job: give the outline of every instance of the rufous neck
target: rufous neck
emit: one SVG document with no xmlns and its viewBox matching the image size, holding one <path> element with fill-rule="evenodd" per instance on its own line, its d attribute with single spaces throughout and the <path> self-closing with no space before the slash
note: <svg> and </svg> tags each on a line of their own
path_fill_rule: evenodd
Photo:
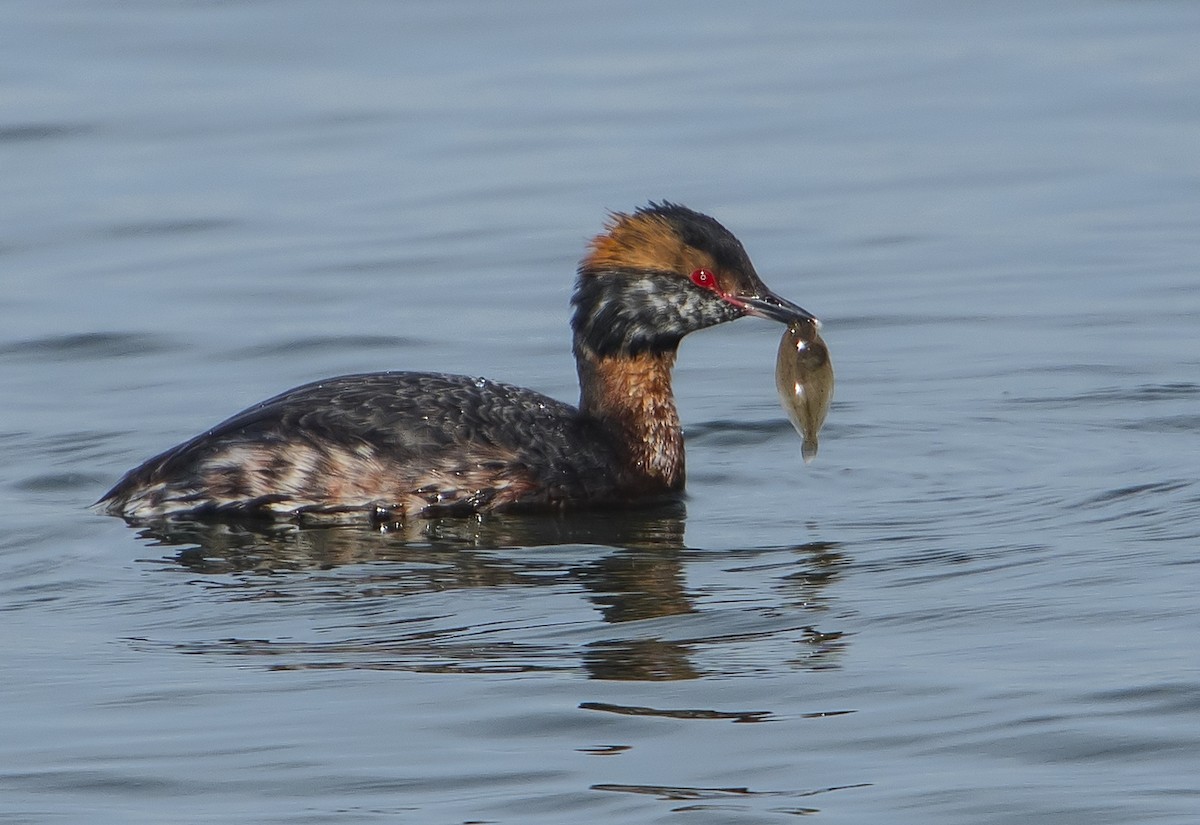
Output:
<svg viewBox="0 0 1200 825">
<path fill-rule="evenodd" d="M 671 372 L 675 359 L 675 351 L 643 352 L 636 355 L 623 354 L 599 356 L 580 347 L 576 353 L 581 390 L 580 409 L 583 414 L 597 421 L 612 434 L 631 477 L 648 492 L 676 491 L 682 488 L 684 481 L 684 452 L 682 431 L 671 388 Z"/>
</svg>

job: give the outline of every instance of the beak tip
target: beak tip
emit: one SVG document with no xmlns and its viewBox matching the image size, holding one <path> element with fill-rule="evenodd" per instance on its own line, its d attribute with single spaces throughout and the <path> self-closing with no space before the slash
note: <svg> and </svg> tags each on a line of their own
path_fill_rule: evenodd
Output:
<svg viewBox="0 0 1200 825">
<path fill-rule="evenodd" d="M 799 321 L 811 322 L 817 329 L 821 329 L 821 321 L 811 313 L 799 306 L 770 292 L 763 294 L 741 298 L 741 303 L 745 310 L 746 314 L 753 315 L 789 325 Z"/>
</svg>

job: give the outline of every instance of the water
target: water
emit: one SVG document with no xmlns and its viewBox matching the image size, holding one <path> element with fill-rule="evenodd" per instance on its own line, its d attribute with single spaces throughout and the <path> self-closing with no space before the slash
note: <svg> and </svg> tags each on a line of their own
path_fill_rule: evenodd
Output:
<svg viewBox="0 0 1200 825">
<path fill-rule="evenodd" d="M 808 4 L 167 3 L 6 3 L 0 55 L 0 318 L 0 658 L 0 822 L 780 823 L 816 811 L 824 821 L 912 823 L 1193 823 L 1200 819 L 1199 422 L 1200 212 L 1200 8 L 1184 3 Z M 419 368 L 484 375 L 574 399 L 565 322 L 573 265 L 607 209 L 630 209 L 652 198 L 671 198 L 714 214 L 743 239 L 768 285 L 821 316 L 840 382 L 817 460 L 807 467 L 772 386 L 779 327 L 747 319 L 686 341 L 675 378 L 690 451 L 687 507 L 646 513 L 420 524 L 406 532 L 206 530 L 155 535 L 85 510 L 123 470 L 246 405 L 300 382 L 353 370 Z"/>
</svg>

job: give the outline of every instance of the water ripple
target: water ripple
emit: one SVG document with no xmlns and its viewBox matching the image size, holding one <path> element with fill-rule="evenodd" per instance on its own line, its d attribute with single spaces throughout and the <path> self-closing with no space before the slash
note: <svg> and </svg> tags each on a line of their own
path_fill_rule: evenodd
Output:
<svg viewBox="0 0 1200 825">
<path fill-rule="evenodd" d="M 409 349 L 429 345 L 430 341 L 411 337 L 387 335 L 340 335 L 336 336 L 306 336 L 275 341 L 236 349 L 220 357 L 242 360 L 306 353 L 327 353 Z"/>
<path fill-rule="evenodd" d="M 137 332 L 90 332 L 48 336 L 0 345 L 0 356 L 29 361 L 60 362 L 70 362 L 102 360 L 177 351 L 184 348 L 181 343 L 166 335 Z"/>
<path fill-rule="evenodd" d="M 49 122 L 39 123 L 13 124 L 0 126 L 0 143 L 6 143 L 13 144 L 18 143 L 43 142 L 62 139 L 90 133 L 95 129 L 94 125 L 81 123 L 53 123 Z"/>
</svg>

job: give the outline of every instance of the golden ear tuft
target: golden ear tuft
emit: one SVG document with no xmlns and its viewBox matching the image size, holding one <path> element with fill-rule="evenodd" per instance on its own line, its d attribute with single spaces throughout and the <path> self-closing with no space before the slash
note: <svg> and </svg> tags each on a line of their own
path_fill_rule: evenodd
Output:
<svg viewBox="0 0 1200 825">
<path fill-rule="evenodd" d="M 580 264 L 580 273 L 591 274 L 608 271 L 681 272 L 685 269 L 691 250 L 683 243 L 673 226 L 663 217 L 650 213 L 637 213 L 633 215 L 613 212 L 606 224 L 606 232 L 591 239 L 588 253 Z"/>
</svg>

